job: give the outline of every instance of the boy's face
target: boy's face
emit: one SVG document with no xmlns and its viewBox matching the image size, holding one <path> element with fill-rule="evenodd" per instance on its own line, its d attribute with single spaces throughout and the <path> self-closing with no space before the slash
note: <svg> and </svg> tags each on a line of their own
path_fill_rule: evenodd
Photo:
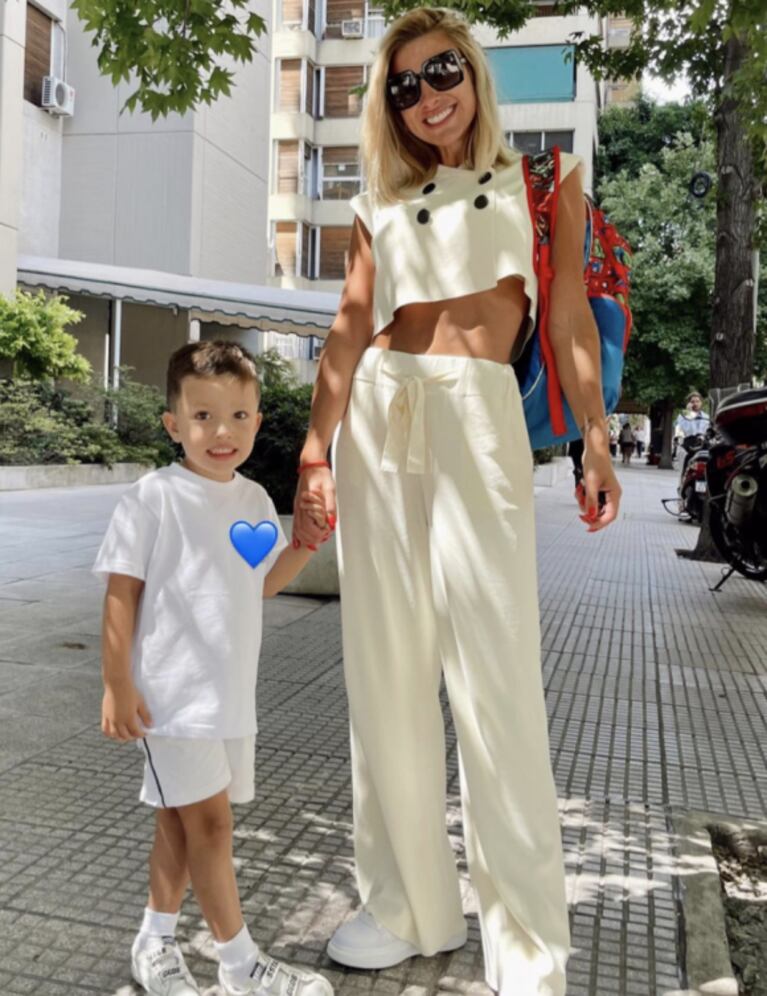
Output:
<svg viewBox="0 0 767 996">
<path fill-rule="evenodd" d="M 210 479 L 225 482 L 232 478 L 233 471 L 247 459 L 250 454 L 262 420 L 258 407 L 255 384 L 229 375 L 207 377 L 189 376 L 182 380 L 180 393 L 173 411 L 166 411 L 162 417 L 163 423 L 171 438 L 183 446 L 187 468 Z"/>
</svg>

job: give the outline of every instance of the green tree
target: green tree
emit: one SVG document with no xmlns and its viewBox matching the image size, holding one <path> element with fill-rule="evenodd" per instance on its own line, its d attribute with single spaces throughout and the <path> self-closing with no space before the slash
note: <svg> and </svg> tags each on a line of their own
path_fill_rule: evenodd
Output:
<svg viewBox="0 0 767 996">
<path fill-rule="evenodd" d="M 648 161 L 634 174 L 627 168 L 602 180 L 602 206 L 631 244 L 633 253 L 631 307 L 635 326 L 626 359 L 624 389 L 627 395 L 650 405 L 661 401 L 667 425 L 664 465 L 670 465 L 670 434 L 668 427 L 676 403 L 692 388 L 705 391 L 708 383 L 708 333 L 714 277 L 715 247 L 715 206 L 712 198 L 696 199 L 688 191 L 690 177 L 697 169 L 713 169 L 714 153 L 711 141 L 703 140 L 696 146 L 689 133 L 683 133 L 659 153 L 659 166 Z"/>
<path fill-rule="evenodd" d="M 72 6 L 88 30 L 94 32 L 93 45 L 99 47 L 98 63 L 100 71 L 111 78 L 113 84 L 135 81 L 137 87 L 126 100 L 125 109 L 132 111 L 138 106 L 154 119 L 172 112 L 183 113 L 203 103 L 209 105 L 220 96 L 230 95 L 233 81 L 232 62 L 249 62 L 257 52 L 256 40 L 267 30 L 263 17 L 248 10 L 250 0 L 230 0 L 225 5 L 213 0 L 143 0 L 139 3 L 126 3 L 121 0 L 73 0 Z"/>
<path fill-rule="evenodd" d="M 254 356 L 255 364 L 262 387 L 279 386 L 293 388 L 298 386 L 298 378 L 290 361 L 282 356 L 274 347 Z"/>
<path fill-rule="evenodd" d="M 663 159 L 663 152 L 675 143 L 680 132 L 689 134 L 697 147 L 705 138 L 712 143 L 715 137 L 709 113 L 704 103 L 699 100 L 677 103 L 660 104 L 641 92 L 635 102 L 625 105 L 617 104 L 608 107 L 598 118 L 599 144 L 595 160 L 595 196 L 600 200 L 603 180 L 613 177 L 624 169 L 630 177 L 637 176 L 644 165 L 651 164 L 661 168 Z M 706 165 L 713 170 L 715 164 L 710 160 Z"/>
<path fill-rule="evenodd" d="M 10 362 L 13 377 L 27 377 L 33 380 L 49 380 L 61 378 L 82 382 L 88 381 L 91 369 L 89 361 L 77 353 L 78 340 L 64 329 L 69 325 L 77 324 L 85 315 L 67 306 L 65 297 L 53 296 L 49 297 L 41 290 L 35 295 L 18 290 L 12 300 L 0 296 L 0 358 Z"/>
</svg>

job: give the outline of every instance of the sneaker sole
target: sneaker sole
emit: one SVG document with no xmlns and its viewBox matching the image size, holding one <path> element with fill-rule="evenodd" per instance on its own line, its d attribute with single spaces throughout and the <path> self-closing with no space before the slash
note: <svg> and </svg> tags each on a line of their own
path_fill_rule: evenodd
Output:
<svg viewBox="0 0 767 996">
<path fill-rule="evenodd" d="M 347 967 L 365 970 L 383 970 L 394 966 L 413 957 L 422 956 L 419 950 L 405 942 L 387 957 L 385 949 L 379 948 L 361 949 L 344 948 L 335 944 L 332 938 L 327 947 L 327 953 L 336 962 Z M 449 953 L 463 947 L 468 939 L 466 930 L 452 937 L 436 954 Z"/>
<path fill-rule="evenodd" d="M 138 972 L 135 966 L 132 961 L 131 968 L 131 973 L 133 980 L 143 994 L 144 993 L 151 995 L 151 991 L 146 988 L 141 981 L 139 977 Z M 202 991 L 198 990 L 200 992 Z"/>
</svg>

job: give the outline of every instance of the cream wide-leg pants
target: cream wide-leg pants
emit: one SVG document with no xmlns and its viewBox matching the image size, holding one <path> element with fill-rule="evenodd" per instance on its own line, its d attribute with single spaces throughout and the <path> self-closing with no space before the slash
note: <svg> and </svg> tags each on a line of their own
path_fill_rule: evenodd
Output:
<svg viewBox="0 0 767 996">
<path fill-rule="evenodd" d="M 510 366 L 474 358 L 410 354 L 368 347 L 355 372 L 350 401 L 334 443 L 344 660 L 350 711 L 356 869 L 361 902 L 380 923 L 430 956 L 464 927 L 456 866 L 446 831 L 446 774 L 444 729 L 438 694 L 443 671 L 459 743 L 464 829 L 469 868 L 478 899 L 487 982 L 503 996 L 564 996 L 569 937 L 562 850 L 541 676 L 531 453 L 516 378 Z"/>
</svg>

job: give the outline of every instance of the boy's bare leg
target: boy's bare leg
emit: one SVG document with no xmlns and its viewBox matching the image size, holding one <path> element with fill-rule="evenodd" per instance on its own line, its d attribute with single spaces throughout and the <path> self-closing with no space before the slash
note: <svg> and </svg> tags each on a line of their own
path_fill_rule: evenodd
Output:
<svg viewBox="0 0 767 996">
<path fill-rule="evenodd" d="M 177 810 L 172 808 L 157 810 L 154 841 L 150 859 L 150 876 L 148 908 L 158 912 L 178 913 L 189 882 L 189 875 L 186 856 L 186 838 L 183 825 Z"/>
<path fill-rule="evenodd" d="M 223 791 L 208 799 L 177 809 L 184 830 L 186 842 L 186 859 L 194 893 L 216 942 L 225 942 L 233 937 L 244 927 L 234 869 L 232 845 L 233 821 L 227 792 Z"/>
</svg>

